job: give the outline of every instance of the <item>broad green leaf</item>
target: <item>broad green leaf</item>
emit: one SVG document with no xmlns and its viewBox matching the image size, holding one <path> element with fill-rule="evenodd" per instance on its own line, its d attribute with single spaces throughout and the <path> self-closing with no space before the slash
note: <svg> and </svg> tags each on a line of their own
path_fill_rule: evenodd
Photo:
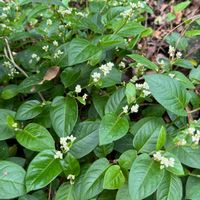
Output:
<svg viewBox="0 0 200 200">
<path fill-rule="evenodd" d="M 6 100 L 9 99 L 13 98 L 14 97 L 18 94 L 18 86 L 13 84 L 11 84 L 7 86 L 3 88 L 3 89 L 1 93 L 1 97 Z"/>
<path fill-rule="evenodd" d="M 151 105 L 147 107 L 142 111 L 142 115 L 145 117 L 152 117 L 150 116 L 155 117 L 162 117 L 165 112 L 166 111 L 164 107 L 159 104 L 154 104 L 156 105 Z"/>
<path fill-rule="evenodd" d="M 181 163 L 190 167 L 200 169 L 200 158 L 199 160 L 200 154 L 200 150 L 199 148 L 195 148 L 178 146 L 177 147 L 171 150 L 170 152 L 171 152 L 179 159 Z"/>
<path fill-rule="evenodd" d="M 73 130 L 73 135 L 76 136 L 76 139 L 73 145 L 70 150 L 71 153 L 77 158 L 81 158 L 86 155 L 90 153 L 91 151 L 95 149 L 95 148 L 98 144 L 99 140 L 99 122 L 87 121 L 79 123 L 77 126 L 76 125 L 74 132 Z"/>
<path fill-rule="evenodd" d="M 83 179 L 82 184 L 82 190 L 81 200 L 86 200 L 96 196 L 97 195 L 103 191 L 103 180 L 105 172 L 110 165 L 107 159 L 103 158 L 102 159 L 96 160 L 90 167 L 86 173 Z"/>
<path fill-rule="evenodd" d="M 120 166 L 116 165 L 112 165 L 114 166 L 109 167 L 106 171 L 104 178 L 103 187 L 105 189 L 113 190 L 115 189 L 119 189 L 125 182 L 125 178 L 120 168 Z"/>
<path fill-rule="evenodd" d="M 46 150 L 41 152 L 40 152 L 29 164 L 26 176 L 26 187 L 28 192 L 30 191 L 39 189 L 44 187 L 54 180 L 61 172 L 62 170 L 59 159 L 56 159 L 54 158 L 55 152 L 50 150 Z"/>
<path fill-rule="evenodd" d="M 8 161 L 0 161 L 0 173 L 1 171 L 0 180 L 0 199 L 12 199 L 23 195 L 26 193 L 24 181 L 25 177 L 25 170 L 20 166 L 12 162 Z"/>
<path fill-rule="evenodd" d="M 182 183 L 180 178 L 166 171 L 162 181 L 159 186 L 157 190 L 157 199 L 162 200 L 182 200 Z"/>
<path fill-rule="evenodd" d="M 80 172 L 80 165 L 77 159 L 69 153 L 68 153 L 63 160 L 60 161 L 62 166 L 63 171 L 66 175 L 66 176 L 70 174 L 72 174 L 76 176 L 78 176 Z"/>
<path fill-rule="evenodd" d="M 108 144 L 114 141 L 119 139 L 125 135 L 128 131 L 129 127 L 128 119 L 126 117 L 122 117 L 115 115 L 117 114 L 111 113 L 107 113 L 102 119 L 99 129 L 99 141 L 100 145 L 103 145 Z"/>
<path fill-rule="evenodd" d="M 94 150 L 95 155 L 99 158 L 101 158 L 105 157 L 113 151 L 114 145 L 113 143 L 109 143 L 111 144 L 101 145 L 102 146 L 97 146 Z"/>
<path fill-rule="evenodd" d="M 160 169 L 160 165 L 154 161 L 146 154 L 141 154 L 141 155 L 137 157 L 133 163 L 129 176 L 129 192 L 131 199 L 132 200 L 140 200 L 145 198 L 152 194 L 154 192 L 155 192 L 158 187 L 163 179 L 164 172 L 165 171 Z"/>
<path fill-rule="evenodd" d="M 186 8 L 188 7 L 191 2 L 192 1 L 186 1 L 182 2 L 174 6 L 174 12 L 176 13 L 180 12 Z"/>
<path fill-rule="evenodd" d="M 183 167 L 182 167 L 181 163 L 177 157 L 173 154 L 169 152 L 165 152 L 167 153 L 164 153 L 164 157 L 169 158 L 167 159 L 172 158 L 176 159 L 175 160 L 174 165 L 173 167 L 168 167 L 165 169 L 172 173 L 179 176 L 180 174 L 180 176 L 185 174 L 184 171 Z"/>
<path fill-rule="evenodd" d="M 74 186 L 75 185 L 71 185 L 67 183 L 63 183 L 59 188 L 57 192 L 56 191 L 55 200 L 77 200 L 75 193 Z"/>
<path fill-rule="evenodd" d="M 166 19 L 167 22 L 170 22 L 174 20 L 175 18 L 176 20 L 176 15 L 172 13 L 168 13 Z"/>
<path fill-rule="evenodd" d="M 13 118 L 15 117 L 15 112 L 5 109 L 0 109 L 0 140 L 5 140 L 11 138 L 15 135 L 15 133 L 14 129 L 10 127 L 8 121 L 10 117 Z"/>
<path fill-rule="evenodd" d="M 189 176 L 187 180 L 186 187 L 186 199 L 195 200 L 199 200 L 200 192 L 199 187 L 200 189 L 200 179 L 198 177 L 190 176 Z M 199 171 L 197 170 L 198 171 L 194 171 L 191 173 L 195 174 L 199 176 Z"/>
<path fill-rule="evenodd" d="M 37 198 L 32 195 L 27 194 L 25 195 L 20 197 L 18 200 L 39 200 Z"/>
<path fill-rule="evenodd" d="M 157 141 L 159 137 L 160 133 L 160 131 L 163 125 L 163 120 L 160 118 L 158 118 L 154 117 L 156 118 L 151 118 L 140 127 L 138 131 L 137 131 L 133 141 L 133 145 L 137 151 L 142 152 L 150 152 L 156 149 Z"/>
<path fill-rule="evenodd" d="M 99 42 L 99 45 L 104 48 L 110 48 L 118 46 L 124 43 L 125 42 L 122 36 L 121 38 L 120 36 L 111 34 L 112 35 L 106 35 L 101 38 Z"/>
<path fill-rule="evenodd" d="M 17 141 L 24 147 L 33 151 L 40 151 L 50 149 L 54 149 L 55 147 L 54 139 L 53 139 L 51 135 L 48 131 L 47 129 L 40 125 L 35 123 L 29 123 L 24 129 L 17 132 L 16 137 Z"/>
<path fill-rule="evenodd" d="M 96 54 L 100 53 L 101 51 L 102 50 L 98 47 L 93 45 L 90 41 L 84 39 L 78 38 L 74 38 L 70 43 L 68 50 L 68 65 L 70 66 L 84 62 L 90 59 Z"/>
<path fill-rule="evenodd" d="M 161 149 L 164 145 L 166 141 L 166 128 L 163 126 L 162 126 L 159 133 L 158 138 L 156 145 L 156 149 L 157 151 Z"/>
<path fill-rule="evenodd" d="M 121 155 L 118 160 L 117 160 L 121 168 L 128 170 L 130 170 L 133 162 L 136 158 L 137 157 L 137 153 L 136 150 L 128 150 L 126 151 L 122 154 Z"/>
<path fill-rule="evenodd" d="M 178 66 L 181 67 L 188 69 L 193 69 L 194 67 L 192 63 L 191 62 L 191 61 L 183 59 L 177 59 L 173 64 Z"/>
<path fill-rule="evenodd" d="M 198 84 L 200 83 L 200 64 L 198 67 L 191 70 L 189 76 L 189 77 L 192 81 L 193 83 Z"/>
<path fill-rule="evenodd" d="M 136 99 L 136 89 L 134 84 L 130 82 L 126 85 L 126 89 L 125 92 L 128 104 L 129 104 L 133 103 Z"/>
<path fill-rule="evenodd" d="M 61 73 L 60 78 L 61 76 L 61 81 L 65 87 L 66 88 L 72 85 L 80 78 L 81 72 L 78 68 L 68 67 Z"/>
<path fill-rule="evenodd" d="M 41 113 L 43 109 L 40 102 L 37 100 L 32 100 L 28 101 L 22 104 L 21 105 L 18 109 L 16 115 L 16 120 L 27 120 L 32 119 L 37 116 Z"/>
<path fill-rule="evenodd" d="M 173 79 L 168 76 L 159 74 L 154 74 L 152 75 L 146 75 L 145 78 L 150 88 L 150 90 L 154 98 L 164 107 L 168 110 L 175 114 L 179 116 L 187 116 L 187 112 L 185 111 L 185 107 L 186 107 L 189 101 L 189 97 L 186 90 L 184 86 L 183 87 L 179 81 Z"/>
<path fill-rule="evenodd" d="M 190 31 L 186 31 L 185 36 L 190 37 L 199 36 L 200 34 L 200 30 L 188 30 Z"/>
<path fill-rule="evenodd" d="M 151 69 L 157 71 L 159 70 L 157 69 L 159 69 L 157 65 L 150 61 L 146 58 L 143 56 L 136 54 L 131 54 L 127 56 L 133 59 L 138 63 L 141 63 L 142 64 L 149 69 Z"/>
<path fill-rule="evenodd" d="M 121 89 L 116 90 L 110 97 L 105 107 L 105 114 L 110 113 L 114 113 L 112 112 L 119 113 L 123 110 L 121 110 L 125 99 L 125 89 L 123 88 L 119 88 Z"/>
<path fill-rule="evenodd" d="M 6 142 L 7 141 L 0 141 L 0 160 L 6 160 L 9 156 L 9 147 Z"/>
<path fill-rule="evenodd" d="M 53 101 L 51 107 L 50 115 L 52 124 L 53 127 L 59 137 L 64 137 L 71 134 L 72 131 L 76 123 L 78 115 L 78 110 L 76 101 L 73 98 L 69 97 L 56 97 Z"/>
<path fill-rule="evenodd" d="M 124 186 L 119 189 L 116 196 L 116 200 L 131 200 L 131 198 L 128 190 L 128 186 L 126 183 Z"/>
</svg>

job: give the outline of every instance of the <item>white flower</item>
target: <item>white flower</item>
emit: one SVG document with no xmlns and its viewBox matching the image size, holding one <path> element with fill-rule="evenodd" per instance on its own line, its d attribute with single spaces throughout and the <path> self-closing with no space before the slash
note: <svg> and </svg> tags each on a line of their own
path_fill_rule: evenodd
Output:
<svg viewBox="0 0 200 200">
<path fill-rule="evenodd" d="M 3 9 L 1 10 L 5 11 L 9 11 L 10 10 L 10 6 L 6 6 L 8 7 L 3 7 Z"/>
<path fill-rule="evenodd" d="M 175 53 L 175 48 L 174 47 L 170 45 L 169 47 L 169 51 L 168 52 L 171 58 L 172 57 L 173 57 Z"/>
<path fill-rule="evenodd" d="M 177 52 L 176 55 L 176 56 L 179 60 L 182 56 L 182 53 L 181 52 Z"/>
<path fill-rule="evenodd" d="M 165 168 L 170 167 L 174 167 L 175 159 L 171 157 L 169 159 L 165 157 L 162 157 L 161 160 L 160 165 L 161 163 L 161 169 L 163 169 L 163 167 L 167 167 Z"/>
<path fill-rule="evenodd" d="M 133 112 L 137 113 L 139 108 L 139 106 L 140 105 L 136 104 L 132 106 L 131 109 L 131 113 L 135 113 Z"/>
<path fill-rule="evenodd" d="M 147 82 L 144 82 L 143 85 L 143 89 L 149 90 L 149 86 Z"/>
<path fill-rule="evenodd" d="M 135 3 L 130 2 L 130 6 L 132 9 L 137 8 L 137 4 Z"/>
<path fill-rule="evenodd" d="M 135 85 L 137 90 L 142 90 L 143 88 L 143 84 L 140 84 L 136 83 Z"/>
<path fill-rule="evenodd" d="M 77 138 L 72 135 L 69 136 L 67 136 L 67 140 L 68 140 L 73 143 L 76 139 Z"/>
<path fill-rule="evenodd" d="M 75 176 L 76 175 L 69 174 L 67 177 L 68 180 L 70 180 L 70 184 L 74 184 Z"/>
<path fill-rule="evenodd" d="M 125 67 L 125 63 L 124 62 L 120 62 L 119 64 L 119 68 L 120 66 L 123 70 Z"/>
<path fill-rule="evenodd" d="M 101 74 L 97 72 L 95 72 L 90 76 L 92 77 L 94 82 L 98 82 L 101 76 Z"/>
<path fill-rule="evenodd" d="M 46 24 L 50 26 L 51 24 L 52 26 L 52 20 L 50 19 L 48 19 L 46 23 Z"/>
<path fill-rule="evenodd" d="M 187 128 L 189 129 L 187 130 L 189 135 L 193 135 L 195 133 L 196 129 L 192 127 L 189 127 L 191 128 Z"/>
<path fill-rule="evenodd" d="M 83 100 L 84 101 L 87 99 L 88 95 L 86 93 L 82 96 Z"/>
<path fill-rule="evenodd" d="M 162 157 L 161 153 L 159 151 L 153 154 L 153 159 L 157 161 L 161 161 Z"/>
<path fill-rule="evenodd" d="M 143 90 L 144 97 L 145 97 L 151 94 L 151 92 L 147 90 Z"/>
<path fill-rule="evenodd" d="M 128 108 L 129 110 L 128 105 L 127 105 L 123 107 L 122 106 L 123 112 L 124 113 L 128 113 Z"/>
<path fill-rule="evenodd" d="M 17 128 L 18 124 L 17 123 L 13 123 L 12 126 L 13 128 Z"/>
<path fill-rule="evenodd" d="M 42 48 L 46 53 L 48 51 L 49 47 L 48 45 L 44 46 Z"/>
<path fill-rule="evenodd" d="M 200 138 L 200 131 L 196 131 L 198 132 L 196 134 L 192 136 L 192 140 L 197 146 L 199 144 Z"/>
<path fill-rule="evenodd" d="M 75 90 L 76 93 L 80 93 L 82 89 L 80 85 L 76 85 Z"/>
<path fill-rule="evenodd" d="M 56 151 L 54 157 L 56 159 L 63 159 L 63 155 L 61 151 Z"/>
<path fill-rule="evenodd" d="M 103 72 L 104 76 L 105 76 L 110 73 L 110 71 L 113 69 L 111 68 L 115 65 L 113 63 L 109 62 L 109 63 L 101 65 L 102 66 L 98 68 Z"/>
<path fill-rule="evenodd" d="M 176 77 L 175 76 L 175 74 L 169 73 L 168 75 L 172 78 Z"/>
<path fill-rule="evenodd" d="M 180 139 L 176 144 L 179 146 L 183 146 L 187 144 L 187 141 L 184 139 Z"/>
<path fill-rule="evenodd" d="M 61 54 L 62 56 L 63 52 L 60 50 L 59 50 L 54 54 L 54 58 L 59 58 Z"/>
<path fill-rule="evenodd" d="M 33 59 L 38 57 L 37 54 L 33 53 L 31 56 Z"/>
<path fill-rule="evenodd" d="M 53 45 L 56 46 L 58 46 L 58 42 L 55 40 L 54 42 L 53 40 Z"/>
</svg>

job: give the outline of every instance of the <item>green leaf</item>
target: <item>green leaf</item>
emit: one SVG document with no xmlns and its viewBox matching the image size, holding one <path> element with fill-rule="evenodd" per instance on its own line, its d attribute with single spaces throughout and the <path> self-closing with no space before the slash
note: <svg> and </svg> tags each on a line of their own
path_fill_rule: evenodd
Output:
<svg viewBox="0 0 200 200">
<path fill-rule="evenodd" d="M 5 140 L 11 138 L 15 135 L 15 133 L 14 129 L 10 127 L 8 121 L 11 116 L 12 120 L 15 116 L 15 112 L 5 109 L 0 109 L 0 129 L 1 131 L 0 136 L 0 140 Z"/>
<path fill-rule="evenodd" d="M 1 171 L 0 183 L 1 187 L 0 188 L 0 199 L 11 199 L 24 195 L 26 192 L 24 182 L 25 177 L 25 173 L 26 173 L 24 169 L 18 165 L 12 162 L 8 161 L 0 161 L 0 173 Z"/>
<path fill-rule="evenodd" d="M 128 186 L 126 183 L 124 186 L 119 189 L 116 196 L 116 200 L 131 200 L 131 198 L 128 190 Z"/>
<path fill-rule="evenodd" d="M 180 178 L 166 171 L 162 181 L 159 186 L 157 190 L 157 195 L 156 193 L 157 199 L 162 200 L 176 200 L 174 199 L 178 200 L 182 200 L 182 183 Z"/>
<path fill-rule="evenodd" d="M 44 187 L 54 180 L 61 172 L 62 170 L 59 159 L 56 159 L 54 158 L 55 152 L 50 150 L 46 150 L 41 152 L 31 161 L 31 162 L 28 167 L 27 173 L 26 176 L 26 187 L 28 192 L 30 191 L 39 189 Z"/>
<path fill-rule="evenodd" d="M 122 186 L 123 186 L 125 182 L 125 178 L 120 168 L 120 166 L 116 165 L 112 165 L 114 166 L 109 167 L 106 171 L 104 178 L 103 187 L 105 189 L 109 189 L 111 190 L 118 189 Z"/>
<path fill-rule="evenodd" d="M 128 119 L 125 117 L 120 117 L 113 113 L 107 113 L 102 119 L 99 129 L 99 141 L 100 145 L 103 145 L 108 144 L 114 141 L 119 139 L 125 135 L 128 131 L 129 127 Z"/>
<path fill-rule="evenodd" d="M 110 165 L 107 159 L 103 158 L 102 159 L 96 160 L 90 167 L 86 173 L 83 179 L 82 183 L 81 192 L 82 190 L 81 200 L 92 199 L 90 198 L 94 197 L 103 191 L 103 180 L 105 172 Z"/>
<path fill-rule="evenodd" d="M 157 71 L 159 70 L 157 69 L 159 69 L 157 65 L 156 65 L 152 62 L 148 60 L 148 59 L 143 56 L 136 54 L 132 54 L 127 56 L 133 59 L 138 63 L 141 63 L 142 64 L 149 69 L 151 69 Z"/>
<path fill-rule="evenodd" d="M 117 160 L 121 168 L 128 170 L 130 170 L 133 162 L 136 158 L 137 157 L 137 153 L 136 150 L 131 150 L 133 149 L 125 151 L 122 155 L 121 153 L 121 155 L 118 160 Z"/>
<path fill-rule="evenodd" d="M 193 37 L 198 36 L 200 35 L 200 30 L 188 30 L 190 31 L 186 31 L 185 36 L 189 37 Z"/>
<path fill-rule="evenodd" d="M 56 97 L 53 101 L 51 107 L 50 115 L 52 124 L 53 127 L 59 137 L 64 137 L 70 134 L 71 134 L 72 131 L 76 123 L 78 115 L 78 110 L 76 101 L 73 98 L 69 97 Z"/>
<path fill-rule="evenodd" d="M 56 191 L 55 200 L 77 200 L 75 193 L 74 186 L 75 185 L 71 185 L 67 183 L 63 183 L 59 188 L 57 192 Z"/>
<path fill-rule="evenodd" d="M 176 15 L 172 13 L 168 13 L 166 19 L 167 22 L 170 22 L 174 20 L 175 18 L 176 20 Z"/>
<path fill-rule="evenodd" d="M 199 200 L 200 192 L 199 187 L 200 189 L 200 181 L 199 177 L 189 176 L 187 180 L 186 187 L 186 199 L 197 200 Z M 199 171 L 194 171 L 191 173 L 196 174 L 199 176 Z"/>
<path fill-rule="evenodd" d="M 1 97 L 6 100 L 9 99 L 13 98 L 14 97 L 18 94 L 18 86 L 13 84 L 11 84 L 7 86 L 3 88 L 3 89 L 1 93 Z"/>
<path fill-rule="evenodd" d="M 198 67 L 191 70 L 189 76 L 189 77 L 192 81 L 193 83 L 198 84 L 200 83 L 200 64 Z"/>
<path fill-rule="evenodd" d="M 160 169 L 160 165 L 152 160 L 147 154 L 142 154 L 137 157 L 133 163 L 129 176 L 129 193 L 131 197 L 131 200 L 140 200 L 145 198 L 149 196 L 154 192 L 155 192 L 158 187 L 163 179 L 164 172 L 165 171 Z"/>
<path fill-rule="evenodd" d="M 181 163 L 190 167 L 200 169 L 200 159 L 198 159 L 200 156 L 200 149 L 198 148 L 185 147 L 178 146 L 170 151 L 179 159 Z"/>
<path fill-rule="evenodd" d="M 179 81 L 173 79 L 168 76 L 159 74 L 155 74 L 151 75 L 146 75 L 145 78 L 150 88 L 150 90 L 154 98 L 164 107 L 168 110 L 175 114 L 179 116 L 187 116 L 187 112 L 184 110 L 187 105 L 189 101 L 189 97 L 186 90 L 179 82 Z"/>
<path fill-rule="evenodd" d="M 159 150 L 165 145 L 166 139 L 166 128 L 163 126 L 162 126 L 159 133 L 157 142 L 156 147 L 157 152 Z"/>
<path fill-rule="evenodd" d="M 54 139 L 53 139 L 51 135 L 48 131 L 47 129 L 40 125 L 35 123 L 29 123 L 24 129 L 17 132 L 16 137 L 17 141 L 24 147 L 33 151 L 40 151 L 48 149 L 54 149 L 55 147 Z"/>
<path fill-rule="evenodd" d="M 122 111 L 122 107 L 125 99 L 125 89 L 123 88 L 119 88 L 121 89 L 116 90 L 110 97 L 105 107 L 105 114 L 110 113 L 120 113 Z"/>
<path fill-rule="evenodd" d="M 174 12 L 177 13 L 182 11 L 186 8 L 188 7 L 191 2 L 192 1 L 184 1 L 186 2 L 182 2 L 178 4 L 175 6 L 174 7 Z"/>
<path fill-rule="evenodd" d="M 155 117 L 156 118 L 151 118 L 142 125 L 136 133 L 136 134 L 133 141 L 133 145 L 137 151 L 142 152 L 150 152 L 156 149 L 157 142 L 160 132 L 161 129 L 163 125 L 163 121 L 161 118 L 157 118 Z"/>
<path fill-rule="evenodd" d="M 115 144 L 111 143 L 106 145 L 97 146 L 94 150 L 95 155 L 99 158 L 101 158 L 105 157 L 113 151 L 114 145 Z"/>
<path fill-rule="evenodd" d="M 73 67 L 68 67 L 61 73 L 60 78 L 61 76 L 61 81 L 65 87 L 66 88 L 74 84 L 80 77 L 81 73 L 80 69 Z"/>
<path fill-rule="evenodd" d="M 66 175 L 66 176 L 70 174 L 72 174 L 76 176 L 78 176 L 80 172 L 80 165 L 78 161 L 74 156 L 69 153 L 68 153 L 63 160 L 60 161 L 62 166 L 62 168 L 64 172 Z"/>
<path fill-rule="evenodd" d="M 176 159 L 175 160 L 174 165 L 173 167 L 168 167 L 165 169 L 172 173 L 179 176 L 180 174 L 180 176 L 185 174 L 184 171 L 183 167 L 182 167 L 181 163 L 177 157 L 173 154 L 169 152 L 165 152 L 164 155 L 164 157 L 169 158 L 167 159 L 172 158 Z"/>
<path fill-rule="evenodd" d="M 128 104 L 129 104 L 133 103 L 136 99 L 136 89 L 134 84 L 130 82 L 126 85 L 126 89 L 125 92 Z"/>
<path fill-rule="evenodd" d="M 79 38 L 74 38 L 70 43 L 68 50 L 68 65 L 70 66 L 84 62 L 90 59 L 97 54 L 101 52 L 101 49 L 99 47 L 95 46 L 90 42 L 87 40 Z"/>
<path fill-rule="evenodd" d="M 121 38 L 120 36 L 111 34 L 112 35 L 106 35 L 101 38 L 99 42 L 99 45 L 104 48 L 110 48 L 118 46 L 124 43 L 125 42 L 122 36 Z"/>
<path fill-rule="evenodd" d="M 78 124 L 78 125 L 73 132 L 73 135 L 76 136 L 76 139 L 73 145 L 70 150 L 71 153 L 77 158 L 81 158 L 86 155 L 90 153 L 91 151 L 95 149 L 95 148 L 98 144 L 99 140 L 99 122 L 87 121 L 83 122 Z"/>
<path fill-rule="evenodd" d="M 173 64 L 178 66 L 181 67 L 188 69 L 193 69 L 194 67 L 192 63 L 191 62 L 191 61 L 183 59 L 177 59 Z"/>
<path fill-rule="evenodd" d="M 26 102 L 21 104 L 21 105 L 18 109 L 16 115 L 16 120 L 27 120 L 32 119 L 37 116 L 41 113 L 43 109 L 40 102 L 37 100 L 31 100 Z"/>
</svg>

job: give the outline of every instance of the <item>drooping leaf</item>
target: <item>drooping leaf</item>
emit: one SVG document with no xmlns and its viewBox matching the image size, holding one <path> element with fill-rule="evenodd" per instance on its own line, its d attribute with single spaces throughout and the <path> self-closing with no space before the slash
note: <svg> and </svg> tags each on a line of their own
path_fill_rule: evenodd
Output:
<svg viewBox="0 0 200 200">
<path fill-rule="evenodd" d="M 56 191 L 55 200 L 75 200 L 77 199 L 75 194 L 74 185 L 72 185 L 68 183 L 63 183 L 59 188 L 57 192 Z"/>
<path fill-rule="evenodd" d="M 159 74 L 152 74 L 154 75 L 149 75 L 145 76 L 145 80 L 146 80 L 150 88 L 150 90 L 153 96 L 163 107 L 179 116 L 187 116 L 187 112 L 185 111 L 185 107 L 187 106 L 189 99 L 189 97 L 186 90 L 179 82 L 179 81 L 173 79 L 168 76 Z"/>
<path fill-rule="evenodd" d="M 128 131 L 129 127 L 129 125 L 128 121 L 126 117 L 120 117 L 113 113 L 107 113 L 102 119 L 99 129 L 99 141 L 100 145 L 103 145 L 108 144 L 123 137 Z"/>
<path fill-rule="evenodd" d="M 33 151 L 40 151 L 50 149 L 54 149 L 55 147 L 54 141 L 47 129 L 40 125 L 35 123 L 29 123 L 24 129 L 17 132 L 16 137 L 17 141 L 23 146 Z"/>
<path fill-rule="evenodd" d="M 142 154 L 136 158 L 132 165 L 131 170 L 129 176 L 129 192 L 131 199 L 132 200 L 140 200 L 145 198 L 152 194 L 152 193 L 156 191 L 156 190 L 160 184 L 163 178 L 164 172 L 164 170 L 161 170 L 159 164 L 155 162 L 146 154 Z"/>
<path fill-rule="evenodd" d="M 163 126 L 162 126 L 159 133 L 158 138 L 156 145 L 156 149 L 157 151 L 161 149 L 164 145 L 166 141 L 166 128 Z"/>
<path fill-rule="evenodd" d="M 52 181 L 60 174 L 62 170 L 59 159 L 55 159 L 54 156 L 55 152 L 50 150 L 47 150 L 40 152 L 29 164 L 26 176 L 26 187 L 28 192 L 30 191 L 39 189 L 44 187 L 50 183 Z"/>
<path fill-rule="evenodd" d="M 52 125 L 54 129 L 59 137 L 64 137 L 70 134 L 71 134 L 72 131 L 76 123 L 78 115 L 78 110 L 76 101 L 73 98 L 69 97 L 56 97 L 53 101 L 51 107 L 51 111 L 50 113 Z"/>
<path fill-rule="evenodd" d="M 0 173 L 1 171 L 0 180 L 0 199 L 11 199 L 24 195 L 26 192 L 24 181 L 25 179 L 25 170 L 20 166 L 12 162 L 8 161 L 0 161 Z"/>
</svg>

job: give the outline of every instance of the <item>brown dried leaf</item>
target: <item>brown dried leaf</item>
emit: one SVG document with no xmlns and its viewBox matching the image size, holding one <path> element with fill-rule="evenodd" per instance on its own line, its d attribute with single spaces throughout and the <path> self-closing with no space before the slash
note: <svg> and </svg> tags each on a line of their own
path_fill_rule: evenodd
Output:
<svg viewBox="0 0 200 200">
<path fill-rule="evenodd" d="M 48 69 L 44 76 L 42 81 L 39 83 L 37 84 L 42 84 L 46 81 L 49 81 L 53 79 L 58 75 L 60 68 L 57 66 L 53 67 L 52 67 Z"/>
</svg>

